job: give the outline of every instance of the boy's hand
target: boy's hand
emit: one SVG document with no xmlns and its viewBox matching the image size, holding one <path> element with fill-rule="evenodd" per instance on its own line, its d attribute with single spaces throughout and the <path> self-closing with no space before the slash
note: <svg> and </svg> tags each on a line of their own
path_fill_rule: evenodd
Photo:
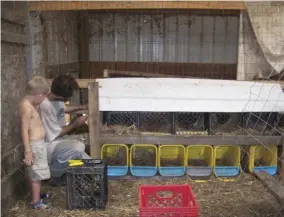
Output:
<svg viewBox="0 0 284 217">
<path fill-rule="evenodd" d="M 81 116 L 76 119 L 75 120 L 73 123 L 74 127 L 78 127 L 83 125 L 86 121 L 88 118 L 87 116 Z"/>
<path fill-rule="evenodd" d="M 27 166 L 31 166 L 33 163 L 33 155 L 31 151 L 27 152 L 25 152 L 25 157 L 24 162 Z"/>
</svg>

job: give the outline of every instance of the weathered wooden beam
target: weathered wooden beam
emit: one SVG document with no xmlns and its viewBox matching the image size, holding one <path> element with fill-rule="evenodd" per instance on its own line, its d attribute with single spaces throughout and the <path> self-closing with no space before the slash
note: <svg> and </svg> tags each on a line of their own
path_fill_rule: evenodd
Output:
<svg viewBox="0 0 284 217">
<path fill-rule="evenodd" d="M 76 79 L 76 80 L 78 83 L 80 88 L 88 88 L 88 84 L 91 82 L 95 81 L 95 79 Z M 252 82 L 265 83 L 269 83 L 280 84 L 282 86 L 284 85 L 284 81 L 250 81 Z M 48 79 L 48 80 L 50 83 L 51 85 L 52 79 Z"/>
<path fill-rule="evenodd" d="M 20 12 L 11 11 L 3 9 L 2 11 L 1 9 L 1 19 L 7 22 L 13 23 L 15 24 L 24 26 L 25 24 L 25 20 L 22 20 L 22 14 L 24 13 Z"/>
<path fill-rule="evenodd" d="M 146 77 L 168 77 L 183 78 L 187 76 L 170 75 L 168 75 L 160 73 L 151 73 L 143 72 L 125 71 L 113 70 L 105 69 L 103 75 L 105 78 L 110 77 L 112 77 L 112 75 L 118 75 L 129 76 Z"/>
<path fill-rule="evenodd" d="M 79 72 L 79 62 L 73 62 L 69 63 L 55 65 L 51 65 L 46 67 L 46 70 L 48 78 L 52 78 L 61 73 L 66 73 Z M 87 88 L 87 87 L 88 86 L 84 87 Z"/>
<path fill-rule="evenodd" d="M 282 137 L 282 152 L 280 156 L 280 173 L 281 183 L 283 183 L 284 185 L 284 137 L 283 135 Z M 282 131 L 282 136 L 283 134 L 283 133 Z"/>
<path fill-rule="evenodd" d="M 141 9 L 139 10 L 148 9 L 211 9 L 234 10 L 244 10 L 245 8 L 243 1 L 168 1 L 160 0 L 162 1 L 156 0 L 158 1 L 75 1 L 66 2 L 62 1 L 36 2 L 29 2 L 29 11 L 44 11 L 67 10 L 108 10 L 131 9 Z"/>
<path fill-rule="evenodd" d="M 94 159 L 100 159 L 101 151 L 101 144 L 99 143 L 100 137 L 100 122 L 99 101 L 99 87 L 98 82 L 91 82 L 88 86 L 88 116 L 89 136 L 89 141 L 91 157 Z"/>
<path fill-rule="evenodd" d="M 3 31 L 1 31 L 1 41 L 7 42 L 11 43 L 20 44 L 26 45 L 29 44 L 29 38 L 25 35 L 19 34 Z"/>
<path fill-rule="evenodd" d="M 215 146 L 216 145 L 222 145 L 226 144 L 235 145 L 245 145 L 243 146 L 252 145 L 269 145 L 273 144 L 278 145 L 280 140 L 281 140 L 281 136 L 217 136 L 213 135 L 203 136 L 183 136 L 171 135 L 167 136 L 167 135 L 163 136 L 149 135 L 123 135 L 119 136 L 113 135 L 106 135 L 100 135 L 100 144 L 156 144 L 160 145 L 162 144 L 166 145 L 172 144 L 195 145 L 206 144 Z"/>
<path fill-rule="evenodd" d="M 80 68 L 80 72 L 79 76 L 80 78 L 84 76 L 89 76 L 89 68 L 90 70 L 89 63 L 89 27 L 88 14 L 83 12 L 80 12 L 79 15 L 79 38 L 80 48 L 79 52 Z"/>
<path fill-rule="evenodd" d="M 278 201 L 280 204 L 282 208 L 283 211 L 284 209 L 284 189 L 281 185 L 274 177 L 270 176 L 267 172 L 263 171 L 258 171 L 254 172 L 255 175 L 258 179 L 271 193 Z"/>
</svg>

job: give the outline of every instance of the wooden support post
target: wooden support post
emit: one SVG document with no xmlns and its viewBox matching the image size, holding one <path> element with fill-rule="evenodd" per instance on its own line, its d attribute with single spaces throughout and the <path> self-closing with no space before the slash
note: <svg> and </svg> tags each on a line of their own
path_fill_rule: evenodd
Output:
<svg viewBox="0 0 284 217">
<path fill-rule="evenodd" d="M 100 156 L 101 152 L 100 135 L 100 122 L 99 101 L 99 87 L 98 82 L 90 82 L 88 86 L 88 109 L 89 115 L 88 119 L 89 131 L 89 140 L 91 156 L 94 159 L 99 159 L 102 157 Z"/>
<path fill-rule="evenodd" d="M 280 204 L 282 208 L 283 211 L 284 209 L 284 189 L 281 185 L 274 177 L 270 176 L 267 172 L 263 171 L 258 171 L 254 173 L 255 175 L 258 179 L 271 193 L 278 201 Z"/>
<path fill-rule="evenodd" d="M 282 151 L 280 157 L 280 162 L 281 160 L 280 165 L 281 163 L 280 168 L 280 173 L 281 183 L 284 187 L 284 136 L 282 136 L 282 142 L 281 140 L 282 144 Z"/>
</svg>

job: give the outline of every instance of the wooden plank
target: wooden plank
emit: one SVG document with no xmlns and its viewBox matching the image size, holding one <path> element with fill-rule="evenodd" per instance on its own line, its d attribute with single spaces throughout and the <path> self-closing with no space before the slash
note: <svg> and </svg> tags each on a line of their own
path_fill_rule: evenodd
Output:
<svg viewBox="0 0 284 217">
<path fill-rule="evenodd" d="M 76 79 L 76 80 L 78 83 L 80 88 L 85 89 L 83 88 L 88 88 L 88 84 L 91 82 L 95 81 L 97 79 Z M 284 85 L 284 81 L 252 81 L 250 82 L 265 83 L 269 83 L 280 84 L 281 86 Z M 48 79 L 48 80 L 51 85 L 52 80 L 53 79 Z"/>
<path fill-rule="evenodd" d="M 174 77 L 178 78 L 187 77 L 187 76 L 172 75 L 168 75 L 160 73 L 153 73 L 141 72 L 129 71 L 125 71 L 113 70 L 105 69 L 104 72 L 104 76 L 105 78 L 119 75 L 121 76 L 128 77 L 126 76 L 135 77 Z"/>
<path fill-rule="evenodd" d="M 79 72 L 79 62 L 73 62 L 69 63 L 54 65 L 50 65 L 46 67 L 47 75 L 48 78 L 52 78 L 61 73 L 66 73 Z M 88 86 L 84 87 L 87 88 L 87 87 Z"/>
<path fill-rule="evenodd" d="M 234 10 L 244 10 L 245 8 L 243 1 L 169 1 L 160 0 L 156 1 L 75 1 L 66 2 L 62 1 L 36 2 L 29 2 L 29 11 L 45 11 L 68 10 L 110 10 L 133 9 L 141 9 L 139 10 L 148 9 L 211 9 Z"/>
<path fill-rule="evenodd" d="M 23 13 L 21 12 L 11 11 L 3 9 L 2 11 L 1 9 L 1 19 L 7 22 L 13 23 L 15 24 L 24 26 L 25 24 L 25 20 L 22 19 L 23 15 Z"/>
<path fill-rule="evenodd" d="M 89 31 L 88 14 L 84 12 L 80 12 L 79 17 L 80 26 L 79 31 L 79 38 L 80 48 L 79 52 L 80 68 L 80 72 L 79 76 L 80 78 L 84 75 L 89 75 L 89 68 L 90 70 L 89 63 Z"/>
<path fill-rule="evenodd" d="M 219 79 L 236 80 L 237 76 L 237 64 L 226 64 L 196 63 L 158 62 L 134 62 L 112 61 L 90 61 L 89 68 L 90 66 L 89 74 L 84 74 L 82 78 L 100 78 L 104 76 L 103 73 L 104 69 L 112 70 L 125 71 L 137 72 L 150 73 L 155 73 L 174 76 L 198 78 Z"/>
<path fill-rule="evenodd" d="M 100 159 L 101 151 L 101 146 L 99 142 L 100 132 L 100 122 L 99 101 L 99 87 L 98 82 L 91 82 L 88 86 L 88 112 L 89 110 L 88 116 L 89 136 L 89 141 L 91 156 L 94 159 Z"/>
<path fill-rule="evenodd" d="M 259 180 L 270 192 L 278 201 L 280 204 L 282 208 L 283 211 L 284 207 L 284 189 L 281 185 L 274 177 L 270 176 L 267 172 L 263 171 L 258 171 L 254 173 L 255 175 Z"/>
<path fill-rule="evenodd" d="M 258 145 L 266 145 L 273 144 L 278 145 L 280 140 L 281 140 L 281 136 L 214 136 L 216 135 L 208 136 L 182 136 L 172 135 L 168 136 L 144 135 L 123 135 L 119 136 L 113 135 L 109 135 L 101 135 L 100 140 L 100 144 L 159 144 L 165 144 L 163 145 L 172 144 L 195 145 L 205 144 L 210 145 L 222 145 L 226 144 L 235 145 L 253 145 L 251 144 Z"/>
<path fill-rule="evenodd" d="M 29 38 L 25 35 L 19 34 L 3 31 L 1 31 L 1 41 L 12 43 L 18 44 L 22 44 L 26 45 L 29 44 Z"/>
</svg>

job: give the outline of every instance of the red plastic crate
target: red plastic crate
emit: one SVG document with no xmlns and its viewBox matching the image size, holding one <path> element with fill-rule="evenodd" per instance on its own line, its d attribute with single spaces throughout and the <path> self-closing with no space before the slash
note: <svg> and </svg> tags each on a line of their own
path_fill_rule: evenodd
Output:
<svg viewBox="0 0 284 217">
<path fill-rule="evenodd" d="M 149 185 L 145 186 L 140 186 L 139 191 L 139 209 L 140 217 L 198 217 L 199 207 L 196 201 L 193 193 L 191 189 L 190 185 L 180 185 L 158 186 L 154 186 Z"/>
</svg>

